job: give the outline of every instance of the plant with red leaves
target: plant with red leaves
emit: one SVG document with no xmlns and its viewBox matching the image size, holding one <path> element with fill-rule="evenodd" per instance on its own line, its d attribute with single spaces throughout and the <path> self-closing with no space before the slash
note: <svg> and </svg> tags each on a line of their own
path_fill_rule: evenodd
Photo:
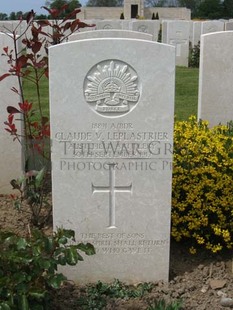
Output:
<svg viewBox="0 0 233 310">
<path fill-rule="evenodd" d="M 69 20 L 81 11 L 76 9 L 61 19 L 59 19 L 66 9 L 68 5 L 64 5 L 61 9 L 51 9 L 44 7 L 54 20 L 34 20 L 35 14 L 33 10 L 29 12 L 26 19 L 27 25 L 26 29 L 19 36 L 17 33 L 22 22 L 22 18 L 11 34 L 7 28 L 6 33 L 13 41 L 14 48 L 4 47 L 2 56 L 6 57 L 9 68 L 7 72 L 0 76 L 0 82 L 4 79 L 14 75 L 18 80 L 18 89 L 14 87 L 10 90 L 19 95 L 19 100 L 18 107 L 8 106 L 6 111 L 9 113 L 7 121 L 5 123 L 5 129 L 13 138 L 21 143 L 24 148 L 25 168 L 25 173 L 23 179 L 19 183 L 23 186 L 18 186 L 19 182 L 15 180 L 11 181 L 13 188 L 20 191 L 21 200 L 27 198 L 30 203 L 34 207 L 30 209 L 37 211 L 32 213 L 32 223 L 40 227 L 44 223 L 39 223 L 40 215 L 43 209 L 43 205 L 47 205 L 44 201 L 44 193 L 45 187 L 42 181 L 38 184 L 38 178 L 32 176 L 28 177 L 31 171 L 40 170 L 36 172 L 43 176 L 46 181 L 45 165 L 50 166 L 50 148 L 49 144 L 50 132 L 49 119 L 43 114 L 41 92 L 41 82 L 43 77 L 49 78 L 48 67 L 48 46 L 67 41 L 69 35 L 81 28 L 95 26 L 86 24 L 77 19 Z M 35 89 L 37 96 L 31 100 L 26 100 L 23 86 L 23 81 L 29 81 Z M 16 121 L 19 121 L 19 127 L 20 129 L 23 122 L 23 130 L 17 129 Z M 38 155 L 43 164 L 38 168 Z M 24 45 L 20 51 L 19 47 L 19 41 Z M 51 207 L 48 211 L 51 212 Z M 19 205 L 17 200 L 17 207 Z"/>
</svg>

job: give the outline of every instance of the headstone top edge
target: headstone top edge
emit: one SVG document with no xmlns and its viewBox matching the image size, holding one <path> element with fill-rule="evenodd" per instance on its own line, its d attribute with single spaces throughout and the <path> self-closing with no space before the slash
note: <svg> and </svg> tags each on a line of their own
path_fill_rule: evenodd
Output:
<svg viewBox="0 0 233 310">
<path fill-rule="evenodd" d="M 214 32 L 203 34 L 200 36 L 203 37 L 203 38 L 217 35 L 221 35 L 223 34 L 228 35 L 233 34 L 233 30 L 230 30 L 226 31 L 220 31 Z"/>
<path fill-rule="evenodd" d="M 127 38 L 111 38 L 107 37 L 109 38 L 90 38 L 81 40 L 69 41 L 58 45 L 52 46 L 49 47 L 49 50 L 52 50 L 61 48 L 65 46 L 67 47 L 71 45 L 81 45 L 87 42 L 93 42 L 91 43 L 98 42 L 110 41 L 113 42 L 113 41 L 118 42 L 140 42 L 138 43 L 143 42 L 144 44 L 158 46 L 165 46 L 175 50 L 175 47 L 169 44 L 157 42 L 155 41 L 150 41 L 146 39 Z"/>
<path fill-rule="evenodd" d="M 81 45 L 86 43 L 89 42 L 95 43 L 96 42 L 108 42 L 106 41 L 113 42 L 122 42 L 120 43 L 127 42 L 135 42 L 142 43 L 143 41 L 143 44 L 150 45 L 159 46 L 168 48 L 168 47 L 172 50 L 174 49 L 175 51 L 175 47 L 171 45 L 166 43 L 162 43 L 158 42 L 141 39 L 127 38 L 89 38 L 91 39 L 87 39 L 71 41 L 59 44 L 60 45 L 50 46 L 49 48 L 50 52 L 52 50 L 62 49 L 63 47 L 67 47 L 73 45 L 77 45 L 81 46 Z"/>
</svg>

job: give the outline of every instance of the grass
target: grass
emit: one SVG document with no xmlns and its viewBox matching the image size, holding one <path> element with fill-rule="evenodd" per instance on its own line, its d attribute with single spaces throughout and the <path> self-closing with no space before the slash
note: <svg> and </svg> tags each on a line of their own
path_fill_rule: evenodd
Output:
<svg viewBox="0 0 233 310">
<path fill-rule="evenodd" d="M 47 78 L 44 76 L 43 76 L 40 81 L 40 94 L 42 109 L 44 113 L 44 117 L 45 116 L 49 117 L 49 91 L 48 78 Z M 34 110 L 35 109 L 37 109 L 38 105 L 37 93 L 35 84 L 32 83 L 32 82 L 24 80 L 23 85 L 24 92 L 25 96 L 25 99 L 33 103 Z"/>
<path fill-rule="evenodd" d="M 176 81 L 175 104 L 175 112 L 176 120 L 187 120 L 190 115 L 197 115 L 198 91 L 198 80 L 199 70 L 196 68 L 176 67 Z M 44 77 L 41 81 L 41 97 L 42 107 L 45 116 L 49 116 L 49 100 L 48 79 Z M 37 100 L 36 90 L 34 86 L 31 82 L 24 81 L 25 98 L 31 102 L 33 102 L 35 107 L 38 105 Z"/>
<path fill-rule="evenodd" d="M 176 74 L 175 105 L 175 112 L 176 120 L 187 120 L 190 115 L 197 115 L 198 93 L 198 85 L 199 69 L 195 68 L 177 67 L 176 70 Z"/>
</svg>

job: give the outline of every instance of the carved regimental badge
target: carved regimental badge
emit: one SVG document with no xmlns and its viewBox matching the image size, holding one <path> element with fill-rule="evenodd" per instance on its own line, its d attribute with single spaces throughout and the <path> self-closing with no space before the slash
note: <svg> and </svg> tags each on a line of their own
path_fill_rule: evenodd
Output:
<svg viewBox="0 0 233 310">
<path fill-rule="evenodd" d="M 134 69 L 124 62 L 117 60 L 108 60 L 100 63 L 93 67 L 88 73 L 84 82 L 84 95 L 86 100 L 94 111 L 104 116 L 113 117 L 120 116 L 132 110 L 136 105 L 139 99 L 140 93 L 138 87 L 138 78 Z"/>
</svg>

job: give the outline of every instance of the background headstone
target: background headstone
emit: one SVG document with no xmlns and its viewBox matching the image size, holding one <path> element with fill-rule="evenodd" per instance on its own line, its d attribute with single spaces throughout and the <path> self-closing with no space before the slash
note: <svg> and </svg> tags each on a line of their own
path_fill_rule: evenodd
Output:
<svg viewBox="0 0 233 310">
<path fill-rule="evenodd" d="M 90 32 L 85 32 L 79 33 L 77 32 L 73 34 L 69 37 L 69 41 L 71 41 L 95 38 L 130 38 L 146 40 L 151 40 L 152 42 L 152 35 L 151 35 L 147 33 L 138 32 L 134 31 L 120 30 L 112 29 L 114 30 L 97 30 Z"/>
<path fill-rule="evenodd" d="M 198 119 L 208 120 L 211 126 L 221 123 L 225 124 L 233 119 L 233 102 L 232 104 L 233 92 L 232 82 L 233 80 L 233 31 L 227 31 L 225 32 L 221 32 L 203 35 L 201 37 L 200 63 L 199 82 L 198 114 Z"/>
<path fill-rule="evenodd" d="M 163 27 L 164 35 L 162 35 L 163 43 L 171 44 L 172 45 L 176 47 L 176 65 L 184 66 L 188 66 L 189 44 L 189 36 L 190 32 L 189 28 L 190 26 L 189 21 L 165 21 L 167 22 L 163 22 Z"/>
<path fill-rule="evenodd" d="M 197 46 L 199 41 L 200 43 L 201 31 L 201 26 L 202 22 L 196 21 L 194 22 L 193 23 L 193 34 L 191 42 L 192 43 L 192 47 L 196 46 L 196 44 Z"/>
<path fill-rule="evenodd" d="M 90 242 L 96 247 L 97 255 L 90 257 L 85 257 L 83 262 L 76 267 L 61 268 L 70 280 L 80 283 L 103 281 L 111 281 L 115 278 L 128 283 L 162 280 L 168 281 L 169 261 L 170 223 L 172 163 L 172 145 L 174 110 L 174 93 L 175 51 L 174 47 L 144 40 L 126 39 L 91 39 L 72 42 L 49 48 L 50 76 L 50 105 L 52 138 L 53 142 L 52 156 L 54 228 L 61 226 L 75 230 L 77 241 Z"/>
<path fill-rule="evenodd" d="M 211 20 L 213 21 L 205 21 L 201 23 L 201 34 L 213 33 L 214 32 L 224 31 L 224 22 L 216 20 Z"/>
<path fill-rule="evenodd" d="M 121 20 L 104 20 L 100 21 L 97 21 L 96 24 L 96 29 L 99 30 L 107 30 L 118 29 L 122 29 L 122 25 Z"/>
<path fill-rule="evenodd" d="M 225 25 L 225 30 L 228 31 L 230 30 L 231 32 L 233 29 L 233 22 L 226 22 Z"/>
<path fill-rule="evenodd" d="M 145 33 L 150 34 L 153 36 L 153 41 L 158 41 L 158 35 L 160 27 L 160 21 L 156 20 L 151 21 L 145 20 L 138 20 L 134 21 L 131 21 L 130 25 L 129 26 L 131 30 Z"/>
<path fill-rule="evenodd" d="M 17 77 L 10 76 L 1 81 L 0 82 L 1 105 L 0 106 L 0 122 L 1 126 L 0 133 L 0 147 L 1 151 L 0 162 L 0 169 L 1 173 L 0 182 L 0 194 L 7 194 L 12 193 L 12 187 L 9 182 L 13 179 L 16 179 L 21 176 L 22 172 L 22 161 L 21 146 L 18 141 L 13 141 L 13 137 L 9 133 L 5 131 L 4 127 L 8 128 L 4 124 L 8 117 L 7 106 L 13 106 L 18 108 L 19 96 L 10 89 L 14 87 L 18 89 Z M 8 58 L 1 55 L 3 52 L 3 48 L 8 46 L 9 50 L 13 49 L 13 40 L 8 36 L 6 34 L 0 33 L 0 76 L 8 72 L 9 68 L 9 64 L 7 64 Z M 19 128 L 20 122 L 16 121 L 19 132 L 20 133 L 21 128 Z M 16 118 L 19 118 L 18 114 Z"/>
</svg>

